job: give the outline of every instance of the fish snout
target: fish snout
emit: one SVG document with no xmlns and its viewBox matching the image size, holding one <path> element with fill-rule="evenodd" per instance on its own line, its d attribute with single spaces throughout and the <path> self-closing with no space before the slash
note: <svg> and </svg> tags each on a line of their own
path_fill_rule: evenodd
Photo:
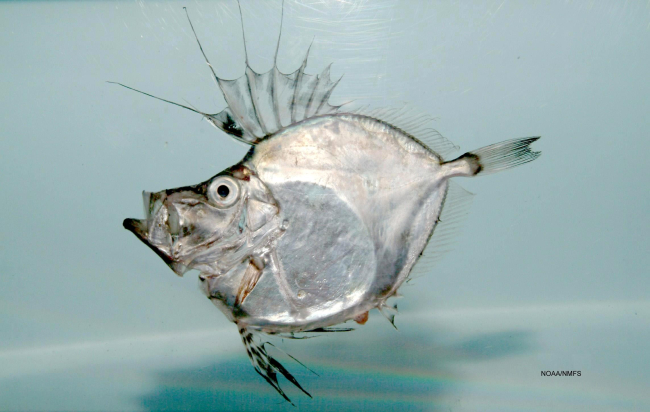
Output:
<svg viewBox="0 0 650 412">
<path fill-rule="evenodd" d="M 123 221 L 124 228 L 130 231 L 152 250 L 179 276 L 183 276 L 190 268 L 178 261 L 175 261 L 169 254 L 168 248 L 162 247 L 151 241 L 148 230 L 149 222 L 146 220 L 128 218 Z"/>
<path fill-rule="evenodd" d="M 146 220 L 128 218 L 123 221 L 123 227 L 133 233 L 139 238 L 143 240 L 147 239 L 148 225 Z"/>
</svg>

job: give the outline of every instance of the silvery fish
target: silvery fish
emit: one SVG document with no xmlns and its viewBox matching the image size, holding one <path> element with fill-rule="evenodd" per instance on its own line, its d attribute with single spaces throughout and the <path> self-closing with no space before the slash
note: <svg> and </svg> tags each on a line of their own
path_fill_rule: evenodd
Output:
<svg viewBox="0 0 650 412">
<path fill-rule="evenodd" d="M 190 269 L 198 270 L 201 290 L 237 327 L 255 370 L 289 402 L 276 377 L 281 374 L 304 393 L 311 396 L 281 364 L 268 353 L 259 333 L 295 337 L 305 333 L 350 330 L 332 327 L 351 320 L 364 324 L 371 309 L 378 309 L 393 323 L 396 308 L 387 303 L 412 273 L 414 266 L 423 256 L 435 256 L 472 196 L 453 183 L 452 178 L 482 176 L 535 160 L 540 154 L 529 147 L 538 137 L 507 140 L 449 159 L 445 158 L 455 147 L 435 131 L 426 128 L 422 116 L 410 116 L 406 110 L 347 110 L 328 101 L 338 82 L 330 80 L 329 67 L 317 76 L 305 73 L 307 56 L 297 70 L 286 75 L 277 69 L 277 44 L 273 69 L 265 73 L 256 73 L 246 61 L 245 75 L 233 80 L 222 79 L 214 72 L 189 21 L 198 45 L 227 102 L 227 108 L 216 114 L 209 114 L 120 85 L 201 114 L 208 121 L 232 137 L 251 146 L 243 161 L 200 183 L 154 193 L 144 192 L 145 219 L 125 219 L 124 225 L 164 260 L 175 273 L 181 276 Z"/>
</svg>

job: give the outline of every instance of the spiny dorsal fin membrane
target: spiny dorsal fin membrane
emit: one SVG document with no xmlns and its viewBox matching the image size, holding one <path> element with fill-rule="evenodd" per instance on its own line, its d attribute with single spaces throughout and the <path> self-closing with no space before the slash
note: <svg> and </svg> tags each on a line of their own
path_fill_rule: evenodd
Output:
<svg viewBox="0 0 650 412">
<path fill-rule="evenodd" d="M 321 74 L 316 76 L 304 74 L 304 64 L 292 74 L 284 74 L 275 67 L 266 73 L 258 74 L 251 67 L 246 67 L 246 74 L 235 80 L 218 79 L 218 83 L 229 106 L 218 114 L 206 116 L 210 122 L 218 128 L 249 144 L 255 144 L 285 127 L 311 117 L 338 112 L 339 106 L 333 106 L 328 103 L 329 98 L 337 83 L 332 81 L 329 74 L 330 66 L 326 67 Z"/>
<path fill-rule="evenodd" d="M 213 125 L 247 144 L 255 144 L 285 127 L 311 117 L 338 112 L 339 106 L 333 106 L 328 103 L 329 97 L 339 81 L 333 82 L 330 77 L 330 66 L 326 67 L 320 75 L 310 75 L 305 73 L 309 49 L 299 69 L 289 74 L 281 73 L 277 66 L 277 58 L 282 28 L 282 21 L 274 59 L 274 67 L 266 73 L 257 73 L 250 67 L 247 56 L 245 74 L 235 80 L 226 80 L 218 77 L 206 56 L 190 21 L 191 27 L 201 51 L 217 82 L 228 105 L 222 112 L 205 116 Z M 246 45 L 242 18 L 242 33 L 245 49 Z M 283 6 L 282 19 L 284 15 Z"/>
<path fill-rule="evenodd" d="M 329 105 L 329 99 L 334 89 L 340 80 L 332 81 L 330 77 L 330 64 L 318 76 L 304 73 L 307 62 L 308 52 L 299 69 L 289 74 L 282 73 L 277 66 L 277 49 L 274 61 L 274 67 L 266 73 L 257 73 L 249 65 L 247 57 L 245 74 L 233 81 L 219 78 L 204 51 L 188 15 L 188 21 L 202 54 L 226 100 L 228 107 L 216 114 L 209 114 L 190 107 L 173 102 L 116 82 L 110 82 L 154 98 L 186 109 L 202 115 L 212 124 L 240 141 L 254 146 L 265 138 L 290 125 L 312 117 L 339 112 L 340 106 Z"/>
</svg>

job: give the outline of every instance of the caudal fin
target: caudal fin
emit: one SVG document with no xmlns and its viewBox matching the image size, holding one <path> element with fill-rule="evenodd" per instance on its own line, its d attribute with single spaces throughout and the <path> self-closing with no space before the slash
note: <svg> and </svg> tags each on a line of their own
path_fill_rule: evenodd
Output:
<svg viewBox="0 0 650 412">
<path fill-rule="evenodd" d="M 538 136 L 525 138 L 513 139 L 487 146 L 465 154 L 460 158 L 464 158 L 473 166 L 474 175 L 495 173 L 507 169 L 532 161 L 540 156 L 541 152 L 531 150 L 530 145 L 541 137 Z"/>
<path fill-rule="evenodd" d="M 534 160 L 541 155 L 541 152 L 531 150 L 530 145 L 541 137 L 538 136 L 525 138 L 513 139 L 487 146 L 464 154 L 456 159 L 443 163 L 442 172 L 448 177 L 453 177 L 458 176 L 469 177 L 494 173 L 514 167 Z"/>
</svg>

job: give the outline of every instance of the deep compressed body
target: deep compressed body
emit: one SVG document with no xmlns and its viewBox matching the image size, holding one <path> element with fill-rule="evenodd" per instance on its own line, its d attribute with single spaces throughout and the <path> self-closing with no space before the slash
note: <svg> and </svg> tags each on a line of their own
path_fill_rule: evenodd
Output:
<svg viewBox="0 0 650 412">
<path fill-rule="evenodd" d="M 438 219 L 447 187 L 440 157 L 398 129 L 372 118 L 356 115 L 327 115 L 307 120 L 288 128 L 257 145 L 241 164 L 265 183 L 277 203 L 279 215 L 266 229 L 270 231 L 283 224 L 284 229 L 272 254 L 262 248 L 258 255 L 265 263 L 260 280 L 241 306 L 234 311 L 233 319 L 248 326 L 270 331 L 301 331 L 338 324 L 379 306 L 392 295 L 406 278 L 426 244 Z M 233 303 L 239 281 L 225 282 L 212 276 L 205 290 L 211 295 L 229 296 Z M 233 312 L 233 305 L 217 303 L 222 310 Z"/>
</svg>

